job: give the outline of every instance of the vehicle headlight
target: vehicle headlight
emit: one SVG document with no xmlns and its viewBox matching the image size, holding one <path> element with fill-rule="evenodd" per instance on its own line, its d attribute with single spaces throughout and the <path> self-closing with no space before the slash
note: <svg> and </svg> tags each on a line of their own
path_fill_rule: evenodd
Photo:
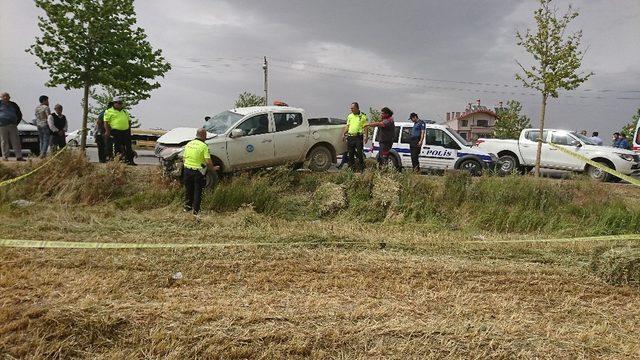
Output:
<svg viewBox="0 0 640 360">
<path fill-rule="evenodd" d="M 165 160 L 170 160 L 174 159 L 179 156 L 183 149 L 182 147 L 164 147 L 160 145 L 161 146 L 156 146 L 155 152 L 157 157 L 159 157 Z"/>
<path fill-rule="evenodd" d="M 616 153 L 618 156 L 624 160 L 629 161 L 629 162 L 634 161 L 634 155 L 618 153 Z"/>
</svg>

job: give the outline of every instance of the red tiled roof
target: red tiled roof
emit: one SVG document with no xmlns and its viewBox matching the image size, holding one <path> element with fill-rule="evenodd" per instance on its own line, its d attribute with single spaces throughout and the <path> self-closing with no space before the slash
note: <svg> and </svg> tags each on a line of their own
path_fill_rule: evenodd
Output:
<svg viewBox="0 0 640 360">
<path fill-rule="evenodd" d="M 490 110 L 486 109 L 476 109 L 478 110 L 473 110 L 466 112 L 462 113 L 457 119 L 457 120 L 461 120 L 466 118 L 472 115 L 481 113 L 489 115 L 495 118 L 497 118 L 497 114 L 494 112 Z"/>
</svg>

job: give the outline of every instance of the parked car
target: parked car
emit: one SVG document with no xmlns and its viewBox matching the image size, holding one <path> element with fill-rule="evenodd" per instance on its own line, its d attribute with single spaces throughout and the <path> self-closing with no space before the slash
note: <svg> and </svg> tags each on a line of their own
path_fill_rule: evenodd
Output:
<svg viewBox="0 0 640 360">
<path fill-rule="evenodd" d="M 422 146 L 419 158 L 421 170 L 437 170 L 458 169 L 468 171 L 474 175 L 480 175 L 486 169 L 493 169 L 498 159 L 496 155 L 474 148 L 455 131 L 443 125 L 427 123 L 426 128 L 425 140 Z M 390 160 L 395 169 L 399 170 L 412 167 L 409 145 L 410 134 L 413 126 L 413 122 L 395 122 L 395 140 L 390 155 Z M 378 128 L 375 128 L 372 146 L 365 148 L 366 152 L 372 157 L 377 157 L 379 151 Z"/>
<path fill-rule="evenodd" d="M 587 173 L 594 180 L 602 181 L 617 180 L 613 176 L 577 158 L 559 151 L 548 144 L 551 143 L 565 148 L 620 172 L 626 175 L 640 175 L 640 156 L 631 151 L 607 146 L 598 146 L 589 138 L 577 133 L 564 130 L 548 129 L 542 135 L 541 167 L 546 169 L 565 170 Z M 524 129 L 518 140 L 488 139 L 481 138 L 477 140 L 476 144 L 479 149 L 497 154 L 501 162 L 500 172 L 509 173 L 516 171 L 528 172 L 534 167 L 536 158 L 537 142 L 540 137 L 540 131 L 536 129 Z"/>
<path fill-rule="evenodd" d="M 132 129 L 131 139 L 132 138 L 132 146 L 137 149 L 153 149 L 158 138 L 167 132 L 163 130 L 151 129 L 137 129 Z M 66 137 L 67 146 L 75 147 L 79 146 L 81 139 L 81 134 L 80 130 L 75 130 L 75 131 L 68 133 Z M 86 144 L 88 148 L 97 146 L 95 139 L 94 131 L 90 128 L 87 134 Z"/>
<path fill-rule="evenodd" d="M 220 173 L 230 173 L 239 170 L 261 168 L 291 163 L 300 167 L 306 162 L 312 171 L 326 171 L 336 160 L 336 156 L 345 151 L 346 145 L 342 137 L 344 124 L 311 125 L 304 109 L 282 106 L 260 106 L 258 107 L 237 108 L 222 112 L 209 119 L 203 126 L 208 131 L 206 143 L 209 147 L 213 162 L 221 167 Z M 168 132 L 157 140 L 155 155 L 159 157 L 165 173 L 178 178 L 182 172 L 182 153 L 184 145 L 195 138 L 197 128 L 177 128 Z"/>
</svg>

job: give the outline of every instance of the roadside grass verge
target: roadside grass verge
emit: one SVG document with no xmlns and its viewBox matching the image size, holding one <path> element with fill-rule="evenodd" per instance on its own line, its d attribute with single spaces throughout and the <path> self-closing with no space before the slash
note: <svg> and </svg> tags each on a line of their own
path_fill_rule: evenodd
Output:
<svg viewBox="0 0 640 360">
<path fill-rule="evenodd" d="M 564 236 L 604 235 L 640 232 L 640 201 L 629 201 L 630 192 L 637 200 L 640 191 L 628 185 L 602 184 L 584 180 L 551 180 L 520 176 L 472 178 L 461 172 L 448 172 L 443 176 L 424 176 L 408 173 L 380 172 L 369 169 L 360 175 L 349 171 L 322 174 L 294 171 L 282 167 L 250 174 L 238 174 L 224 180 L 213 190 L 205 190 L 202 210 L 219 213 L 234 212 L 249 205 L 256 213 L 287 220 L 318 220 L 415 225 L 433 230 L 459 229 L 470 232 L 541 234 Z M 121 163 L 90 164 L 79 153 L 69 151 L 55 159 L 51 165 L 19 183 L 0 189 L 0 205 L 19 199 L 67 204 L 115 204 L 116 208 L 143 211 L 166 208 L 175 211 L 181 207 L 183 192 L 179 182 L 162 179 L 158 168 L 128 168 Z M 22 168 L 12 169 L 0 166 L 0 176 L 24 173 L 37 165 L 30 163 Z"/>
</svg>

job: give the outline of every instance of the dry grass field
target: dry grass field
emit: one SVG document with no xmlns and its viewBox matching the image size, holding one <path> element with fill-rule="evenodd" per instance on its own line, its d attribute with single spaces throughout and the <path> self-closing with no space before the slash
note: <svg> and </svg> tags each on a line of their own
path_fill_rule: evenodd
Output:
<svg viewBox="0 0 640 360">
<path fill-rule="evenodd" d="M 640 290 L 631 273 L 626 282 L 607 282 L 593 271 L 594 259 L 611 249 L 634 255 L 639 241 L 520 243 L 490 243 L 489 239 L 538 239 L 562 236 L 637 233 L 640 228 L 640 208 L 635 204 L 640 192 L 625 185 L 603 185 L 584 182 L 512 178 L 423 177 L 370 174 L 278 174 L 234 177 L 207 195 L 206 210 L 198 221 L 180 211 L 180 187 L 160 181 L 156 169 L 90 165 L 71 155 L 63 176 L 46 171 L 0 192 L 0 239 L 124 242 L 222 243 L 230 245 L 203 249 L 0 249 L 0 353 L 6 358 L 176 359 L 195 358 L 241 359 L 246 358 L 400 358 L 526 358 L 537 359 L 580 358 L 640 358 Z M 328 199 L 334 192 L 319 189 L 329 181 L 345 190 L 345 194 Z M 414 202 L 407 184 L 429 195 Z M 22 197 L 35 204 L 19 208 L 10 203 Z M 379 195 L 381 186 L 398 190 L 397 196 Z M 477 199 L 490 187 L 495 187 L 496 197 Z M 27 170 L 0 168 L 10 177 Z M 519 194 L 532 185 L 536 194 Z M 175 272 L 182 272 L 182 280 L 170 279 Z M 496 221 L 488 219 L 480 217 L 487 211 Z M 368 196 L 362 184 L 370 180 Z M 259 246 L 266 241 L 277 245 Z"/>
</svg>

